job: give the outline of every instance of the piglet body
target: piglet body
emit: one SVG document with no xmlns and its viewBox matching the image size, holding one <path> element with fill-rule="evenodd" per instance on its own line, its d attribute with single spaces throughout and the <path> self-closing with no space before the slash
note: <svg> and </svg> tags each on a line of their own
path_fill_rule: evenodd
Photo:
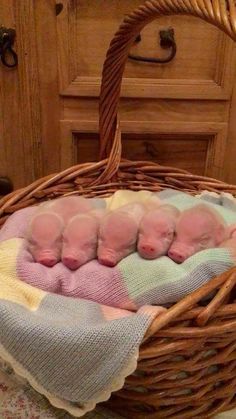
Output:
<svg viewBox="0 0 236 419">
<path fill-rule="evenodd" d="M 99 227 L 99 220 L 102 215 L 102 210 L 100 214 L 95 212 L 91 212 L 84 214 L 79 214 L 71 218 L 71 219 L 66 226 L 63 234 L 62 257 L 62 263 L 67 267 L 72 270 L 78 269 L 79 267 L 92 260 L 96 258 L 97 254 L 98 231 Z"/>
<path fill-rule="evenodd" d="M 202 250 L 210 248 L 218 247 L 223 240 L 227 237 L 227 228 L 223 219 L 215 210 L 204 204 L 200 204 L 182 212 L 177 221 L 175 238 L 169 250 L 168 255 L 171 259 L 178 263 L 181 263 L 194 254 Z"/>
<path fill-rule="evenodd" d="M 50 267 L 54 266 L 60 260 L 61 248 L 61 238 L 64 225 L 63 219 L 54 212 L 45 210 L 34 215 L 30 223 L 28 235 L 28 248 L 33 257 L 35 261 L 44 265 Z"/>
<path fill-rule="evenodd" d="M 143 217 L 140 223 L 139 229 L 138 242 L 137 249 L 140 256 L 146 259 L 155 259 L 161 256 L 166 255 L 173 240 L 174 236 L 176 220 L 179 214 L 179 212 L 177 208 L 171 205 L 162 205 L 154 209 L 147 212 Z"/>
<path fill-rule="evenodd" d="M 101 221 L 99 232 L 98 250 L 97 254 L 99 263 L 111 267 L 113 267 L 124 258 L 136 250 L 136 246 L 139 222 L 144 214 L 145 208 L 142 204 L 132 203 L 124 206 L 107 214 Z"/>
</svg>

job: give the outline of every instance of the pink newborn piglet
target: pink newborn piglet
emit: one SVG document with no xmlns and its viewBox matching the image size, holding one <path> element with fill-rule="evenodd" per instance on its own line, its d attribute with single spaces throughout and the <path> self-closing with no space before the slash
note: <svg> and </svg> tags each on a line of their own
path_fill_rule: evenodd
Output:
<svg viewBox="0 0 236 419">
<path fill-rule="evenodd" d="M 145 259 L 155 259 L 162 256 L 166 255 L 173 240 L 174 236 L 176 220 L 179 214 L 179 210 L 175 207 L 171 205 L 162 205 L 155 209 L 147 212 L 143 217 L 140 223 L 139 229 L 137 249 L 140 256 Z"/>
<path fill-rule="evenodd" d="M 145 209 L 143 205 L 136 203 L 132 203 L 119 208 L 107 214 L 101 221 L 99 232 L 98 249 L 97 255 L 99 263 L 100 263 L 106 266 L 113 267 L 124 258 L 126 257 L 136 250 L 137 239 L 139 222 L 144 214 Z"/>
<path fill-rule="evenodd" d="M 29 225 L 28 233 L 27 238 L 28 245 L 28 249 L 32 255 L 35 261 L 44 265 L 48 267 L 53 267 L 60 260 L 61 254 L 61 248 L 62 242 L 61 240 L 63 228 L 64 226 L 63 219 L 55 213 L 50 211 L 37 212 L 34 216 L 33 216 Z"/>
<path fill-rule="evenodd" d="M 182 212 L 177 220 L 176 227 L 175 238 L 168 252 L 168 256 L 177 263 L 181 263 L 191 256 L 200 251 L 210 248 L 218 247 L 223 240 L 227 237 L 227 228 L 223 219 L 217 211 L 204 204 L 200 204 Z"/>
<path fill-rule="evenodd" d="M 102 215 L 102 210 L 101 212 L 97 211 L 92 211 L 86 214 L 79 214 L 73 217 L 67 224 L 63 233 L 62 256 L 62 263 L 67 267 L 72 270 L 76 270 L 81 266 L 97 257 L 97 245 L 98 239 L 99 221 Z"/>
</svg>

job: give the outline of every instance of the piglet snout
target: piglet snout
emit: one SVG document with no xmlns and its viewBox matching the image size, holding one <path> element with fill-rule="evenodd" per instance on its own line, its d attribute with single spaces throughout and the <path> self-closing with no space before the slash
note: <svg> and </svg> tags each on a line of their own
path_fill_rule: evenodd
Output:
<svg viewBox="0 0 236 419">
<path fill-rule="evenodd" d="M 140 255 L 145 258 L 149 258 L 151 259 L 156 257 L 157 250 L 155 246 L 150 243 L 140 243 L 138 246 L 138 250 Z"/>
<path fill-rule="evenodd" d="M 109 257 L 102 257 L 98 259 L 99 263 L 105 266 L 112 267 L 114 267 L 116 265 L 116 261 L 113 259 Z"/>
<path fill-rule="evenodd" d="M 183 263 L 187 257 L 181 252 L 177 250 L 173 249 L 170 249 L 168 252 L 168 256 L 174 261 L 177 263 Z"/>
<path fill-rule="evenodd" d="M 109 252 L 105 251 L 104 252 L 100 252 L 100 254 L 98 256 L 98 262 L 103 265 L 105 266 L 112 267 L 116 266 L 117 262 L 117 258 L 115 254 L 113 252 Z"/>
<path fill-rule="evenodd" d="M 193 246 L 184 244 L 185 243 L 175 243 L 173 244 L 172 244 L 168 252 L 168 256 L 174 261 L 177 263 L 183 263 L 184 261 L 195 253 L 195 249 Z"/>
<path fill-rule="evenodd" d="M 149 254 L 153 254 L 155 251 L 155 247 L 150 244 L 143 244 L 140 246 L 140 250 L 141 250 L 145 253 Z"/>
<path fill-rule="evenodd" d="M 79 268 L 80 264 L 77 258 L 76 258 L 72 256 L 64 256 L 62 259 L 62 263 L 68 268 L 72 270 L 75 270 Z"/>
<path fill-rule="evenodd" d="M 72 270 L 76 270 L 88 261 L 88 259 L 83 251 L 75 252 L 77 251 L 72 251 L 68 252 L 63 252 L 62 257 L 62 263 L 68 268 Z"/>
<path fill-rule="evenodd" d="M 52 267 L 57 263 L 57 259 L 55 257 L 51 256 L 43 256 L 38 258 L 38 263 L 42 264 L 43 265 L 48 267 Z"/>
</svg>

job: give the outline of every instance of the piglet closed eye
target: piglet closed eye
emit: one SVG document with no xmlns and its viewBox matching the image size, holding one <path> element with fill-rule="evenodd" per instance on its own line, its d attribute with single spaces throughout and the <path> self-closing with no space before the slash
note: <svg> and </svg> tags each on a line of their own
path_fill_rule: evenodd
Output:
<svg viewBox="0 0 236 419">
<path fill-rule="evenodd" d="M 175 225 L 179 212 L 174 206 L 168 205 L 162 205 L 157 208 L 147 212 L 143 217 L 140 223 L 139 229 L 137 249 L 140 256 L 145 259 L 155 259 L 161 256 L 166 255 L 172 242 L 174 237 Z"/>
<path fill-rule="evenodd" d="M 62 233 L 64 225 L 62 218 L 53 212 L 47 211 L 49 212 L 44 211 L 35 214 L 32 218 L 29 227 L 27 237 L 28 249 L 31 253 L 35 261 L 44 265 L 50 267 L 54 266 L 60 260 L 61 254 L 61 241 Z"/>
<path fill-rule="evenodd" d="M 177 263 L 181 263 L 194 254 L 202 250 L 210 248 L 218 247 L 227 235 L 227 228 L 223 219 L 214 209 L 204 204 L 200 204 L 182 212 L 177 221 L 176 226 L 175 238 L 168 252 L 168 256 Z"/>
</svg>

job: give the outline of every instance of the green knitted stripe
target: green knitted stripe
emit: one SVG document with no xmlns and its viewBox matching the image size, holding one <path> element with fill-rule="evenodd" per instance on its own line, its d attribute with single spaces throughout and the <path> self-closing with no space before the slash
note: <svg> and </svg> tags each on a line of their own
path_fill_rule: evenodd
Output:
<svg viewBox="0 0 236 419">
<path fill-rule="evenodd" d="M 182 264 L 178 265 L 166 256 L 152 261 L 144 260 L 136 253 L 131 255 L 127 258 L 123 259 L 119 264 L 119 270 L 120 270 L 128 291 L 130 298 L 134 299 L 139 297 L 140 295 L 158 287 L 169 284 L 184 281 L 187 277 L 191 277 L 191 272 L 195 271 L 197 268 L 201 269 L 201 266 L 206 264 L 210 266 L 217 262 L 218 264 L 222 261 L 222 265 L 228 264 L 230 266 L 234 266 L 235 262 L 232 257 L 230 251 L 226 249 L 209 249 L 198 253 L 188 259 Z"/>
</svg>

